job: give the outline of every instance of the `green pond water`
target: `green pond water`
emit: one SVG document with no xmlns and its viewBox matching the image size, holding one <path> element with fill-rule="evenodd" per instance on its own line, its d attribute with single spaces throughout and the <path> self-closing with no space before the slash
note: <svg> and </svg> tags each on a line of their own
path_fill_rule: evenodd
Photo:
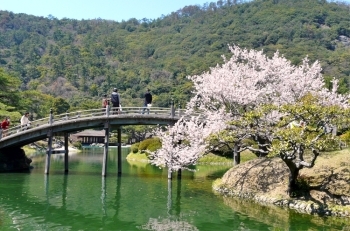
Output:
<svg viewBox="0 0 350 231">
<path fill-rule="evenodd" d="M 243 230 L 350 230 L 349 218 L 342 218 L 320 217 L 296 213 L 291 210 L 279 208 L 272 206 L 262 206 L 242 200 L 230 198 L 215 194 L 212 189 L 212 182 L 223 175 L 228 170 L 230 166 L 196 166 L 197 172 L 183 171 L 181 181 L 175 175 L 172 181 L 167 180 L 167 170 L 144 163 L 127 161 L 125 158 L 129 152 L 129 148 L 123 148 L 122 174 L 118 177 L 117 170 L 117 148 L 111 147 L 109 151 L 107 177 L 102 177 L 102 166 L 103 148 L 86 149 L 80 153 L 69 153 L 69 173 L 64 175 L 64 160 L 63 155 L 52 155 L 49 175 L 44 175 L 45 159 L 45 153 L 37 153 L 31 156 L 33 169 L 28 173 L 0 173 L 0 230 L 121 230 L 125 231 L 142 230 L 206 230 L 210 231 Z"/>
</svg>

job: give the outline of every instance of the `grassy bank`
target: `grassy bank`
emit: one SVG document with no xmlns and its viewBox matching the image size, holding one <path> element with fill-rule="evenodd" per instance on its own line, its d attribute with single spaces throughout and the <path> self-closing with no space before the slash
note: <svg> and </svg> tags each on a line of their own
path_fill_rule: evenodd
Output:
<svg viewBox="0 0 350 231">
<path fill-rule="evenodd" d="M 201 165 L 232 165 L 233 163 L 233 159 L 231 158 L 219 156 L 211 153 L 210 153 L 198 159 L 198 164 Z M 146 154 L 139 152 L 136 153 L 130 152 L 127 157 L 127 159 L 133 161 L 148 162 L 149 160 L 146 155 Z M 253 153 L 246 151 L 241 154 L 241 163 L 243 163 L 253 159 L 257 158 Z"/>
</svg>

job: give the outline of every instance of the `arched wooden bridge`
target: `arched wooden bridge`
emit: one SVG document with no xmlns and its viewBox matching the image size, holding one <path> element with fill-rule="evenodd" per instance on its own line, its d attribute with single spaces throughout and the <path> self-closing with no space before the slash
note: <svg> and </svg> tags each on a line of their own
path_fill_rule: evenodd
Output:
<svg viewBox="0 0 350 231">
<path fill-rule="evenodd" d="M 183 110 L 177 109 L 173 106 L 170 108 L 152 107 L 149 111 L 147 110 L 142 115 L 143 107 L 125 107 L 117 114 L 113 108 L 85 110 L 55 115 L 51 112 L 49 117 L 33 121 L 31 121 L 31 126 L 27 128 L 23 128 L 19 125 L 11 128 L 7 130 L 7 136 L 0 139 L 0 150 L 12 147 L 20 147 L 39 140 L 48 139 L 48 148 L 47 153 L 45 173 L 49 174 L 50 160 L 51 154 L 60 153 L 65 153 L 65 171 L 68 172 L 68 137 L 69 133 L 92 128 L 103 128 L 105 131 L 105 141 L 103 166 L 102 175 L 106 176 L 106 166 L 108 151 L 108 137 L 111 130 L 118 130 L 118 173 L 121 173 L 121 126 L 130 125 L 169 125 L 173 124 L 182 116 Z M 65 140 L 65 150 L 58 152 L 52 149 L 52 138 L 55 136 L 64 136 Z"/>
</svg>

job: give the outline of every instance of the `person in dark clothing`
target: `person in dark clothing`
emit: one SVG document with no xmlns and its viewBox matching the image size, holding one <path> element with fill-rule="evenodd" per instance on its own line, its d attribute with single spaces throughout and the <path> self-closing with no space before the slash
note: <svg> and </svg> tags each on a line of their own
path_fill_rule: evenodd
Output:
<svg viewBox="0 0 350 231">
<path fill-rule="evenodd" d="M 149 89 L 147 89 L 147 91 L 144 96 L 144 106 L 142 112 L 143 115 L 146 109 L 148 112 L 147 114 L 149 114 L 149 111 L 152 103 L 152 94 L 151 94 Z"/>
<path fill-rule="evenodd" d="M 118 113 L 119 115 L 119 109 L 121 105 L 120 96 L 118 92 L 118 89 L 116 88 L 114 88 L 112 93 L 111 96 L 111 101 L 113 108 L 117 115 Z"/>
</svg>

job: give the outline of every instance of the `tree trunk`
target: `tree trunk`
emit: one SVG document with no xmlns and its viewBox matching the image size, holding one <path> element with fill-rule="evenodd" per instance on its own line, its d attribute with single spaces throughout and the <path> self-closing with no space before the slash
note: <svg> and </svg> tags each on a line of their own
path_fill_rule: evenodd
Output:
<svg viewBox="0 0 350 231">
<path fill-rule="evenodd" d="M 288 188 L 287 192 L 289 196 L 293 196 L 293 192 L 295 192 L 298 188 L 297 183 L 297 179 L 299 174 L 300 168 L 297 167 L 295 163 L 291 160 L 282 160 L 285 162 L 289 169 L 289 179 Z"/>
<path fill-rule="evenodd" d="M 258 136 L 257 139 L 258 143 L 263 145 L 259 145 L 259 149 L 261 149 L 265 152 L 263 153 L 259 153 L 259 157 L 263 157 L 267 156 L 268 152 L 269 154 L 268 147 L 266 144 L 270 144 L 269 140 L 264 137 Z"/>
<path fill-rule="evenodd" d="M 234 146 L 233 155 L 233 162 L 234 166 L 240 164 L 240 152 L 237 150 L 239 150 L 239 146 L 235 144 Z"/>
</svg>

